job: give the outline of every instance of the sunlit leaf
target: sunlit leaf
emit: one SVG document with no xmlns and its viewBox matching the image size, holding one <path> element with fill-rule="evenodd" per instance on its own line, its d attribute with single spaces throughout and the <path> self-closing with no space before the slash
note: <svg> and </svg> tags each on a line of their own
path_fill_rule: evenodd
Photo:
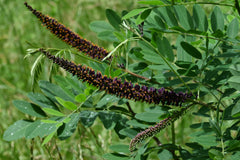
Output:
<svg viewBox="0 0 240 160">
<path fill-rule="evenodd" d="M 227 30 L 227 34 L 230 38 L 234 38 L 238 35 L 239 31 L 239 22 L 237 18 L 236 18 L 232 20 L 228 26 Z"/>
<path fill-rule="evenodd" d="M 148 122 L 159 122 L 160 121 L 159 117 L 162 116 L 158 113 L 154 113 L 142 112 L 144 113 L 139 113 L 135 115 L 136 118 L 143 121 Z"/>
<path fill-rule="evenodd" d="M 176 18 L 173 12 L 171 7 L 162 7 L 159 9 L 161 18 L 164 19 L 164 20 L 169 27 L 179 26 L 178 25 L 178 23 Z"/>
<path fill-rule="evenodd" d="M 149 9 L 145 10 L 141 13 L 140 14 L 137 18 L 135 22 L 137 25 L 138 25 L 144 21 L 149 15 L 151 13 L 152 9 Z"/>
<path fill-rule="evenodd" d="M 165 4 L 161 1 L 157 0 L 146 0 L 148 1 L 144 0 L 146 1 L 138 1 L 139 4 L 144 4 L 148 5 L 146 4 L 151 5 L 163 5 Z"/>
<path fill-rule="evenodd" d="M 49 108 L 43 108 L 44 111 L 48 114 L 56 116 L 61 116 L 59 117 L 64 116 L 66 115 L 56 110 Z"/>
<path fill-rule="evenodd" d="M 194 26 L 192 18 L 190 14 L 187 9 L 186 9 L 184 5 L 174 5 L 174 9 L 176 16 L 178 19 L 182 27 L 186 30 L 194 29 Z"/>
<path fill-rule="evenodd" d="M 76 96 L 75 99 L 76 101 L 80 103 L 85 101 L 86 99 L 86 95 L 84 94 L 80 94 Z"/>
<path fill-rule="evenodd" d="M 158 158 L 161 160 L 172 160 L 173 158 L 173 156 L 171 152 L 165 149 L 163 150 L 162 151 L 158 153 Z"/>
<path fill-rule="evenodd" d="M 21 120 L 17 121 L 13 124 L 8 127 L 5 131 L 3 135 L 3 139 L 7 141 L 11 141 L 19 139 L 25 137 L 25 133 L 26 127 L 27 129 L 29 125 L 30 126 L 33 122 L 25 120 Z"/>
<path fill-rule="evenodd" d="M 234 88 L 240 91 L 240 83 L 239 79 L 240 81 L 240 76 L 232 76 L 229 80 L 228 78 L 228 83 Z"/>
<path fill-rule="evenodd" d="M 77 108 L 76 104 L 72 103 L 74 102 L 66 101 L 64 100 L 59 97 L 55 97 L 58 102 L 64 107 L 72 111 L 76 110 Z"/>
<path fill-rule="evenodd" d="M 129 149 L 129 145 L 124 145 L 118 144 L 120 145 L 111 145 L 109 148 L 113 151 L 120 154 L 129 154 L 130 153 Z"/>
<path fill-rule="evenodd" d="M 138 8 L 140 9 L 135 9 L 131 11 L 122 17 L 122 19 L 127 19 L 131 17 L 135 16 L 148 9 L 149 8 Z"/>
<path fill-rule="evenodd" d="M 224 27 L 224 18 L 223 14 L 221 10 L 217 5 L 215 8 L 214 6 L 214 9 L 211 15 L 211 25 L 213 32 L 216 32 L 218 30 L 223 31 Z"/>
<path fill-rule="evenodd" d="M 121 154 L 113 153 L 106 153 L 108 154 L 104 154 L 102 157 L 107 160 L 129 160 L 129 157 Z"/>
<path fill-rule="evenodd" d="M 113 33 L 113 31 L 108 31 L 110 30 L 107 31 L 99 32 L 97 36 L 98 36 L 99 39 L 106 41 L 113 42 L 117 42 L 118 40 Z"/>
<path fill-rule="evenodd" d="M 53 132 L 47 136 L 44 140 L 42 144 L 42 146 L 49 142 L 52 138 L 54 136 L 55 132 Z"/>
<path fill-rule="evenodd" d="M 95 22 L 91 22 L 89 26 L 91 30 L 97 33 L 99 33 L 105 31 L 114 31 L 114 29 L 110 24 L 105 21 L 93 21 Z"/>
<path fill-rule="evenodd" d="M 39 120 L 38 120 L 34 122 L 26 128 L 26 130 L 25 135 L 27 139 L 31 139 L 37 137 L 37 136 L 41 137 L 41 138 L 50 134 L 56 130 L 56 123 L 46 123 L 42 122 Z M 57 118 L 53 119 L 53 118 L 49 120 L 57 120 Z"/>
<path fill-rule="evenodd" d="M 195 22 L 196 26 L 200 31 L 204 31 L 206 32 L 208 28 L 208 22 L 205 12 L 201 6 L 197 4 L 194 4 L 193 9 L 193 19 Z"/>
</svg>

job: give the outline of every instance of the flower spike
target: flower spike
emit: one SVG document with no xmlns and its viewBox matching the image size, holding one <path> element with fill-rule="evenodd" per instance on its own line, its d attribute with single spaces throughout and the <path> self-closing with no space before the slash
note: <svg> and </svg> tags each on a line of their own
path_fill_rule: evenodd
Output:
<svg viewBox="0 0 240 160">
<path fill-rule="evenodd" d="M 82 52 L 83 52 L 88 55 L 92 58 L 96 58 L 100 60 L 101 60 L 109 54 L 109 52 L 103 48 L 98 46 L 87 40 L 82 38 L 82 37 L 72 31 L 64 26 L 64 25 L 58 22 L 55 19 L 45 15 L 38 11 L 34 9 L 26 2 L 25 1 L 25 6 L 41 21 L 43 25 L 47 27 L 48 31 L 49 30 L 59 38 L 66 43 L 77 49 Z"/>
<path fill-rule="evenodd" d="M 110 94 L 113 94 L 117 96 L 122 98 L 131 99 L 136 101 L 140 101 L 144 102 L 157 104 L 161 103 L 163 105 L 168 104 L 166 105 L 170 105 L 181 106 L 182 102 L 183 102 L 188 98 L 192 97 L 192 94 L 185 93 L 179 92 L 181 93 L 176 93 L 172 91 L 168 91 L 163 88 L 159 89 L 153 88 L 154 87 L 149 88 L 146 86 L 141 86 L 137 84 L 135 84 L 135 85 L 130 82 L 126 81 L 122 83 L 120 79 L 116 78 L 110 78 L 105 75 L 103 75 L 99 72 L 95 72 L 93 69 L 79 64 L 77 66 L 75 63 L 65 60 L 62 58 L 56 57 L 48 52 L 42 49 L 39 50 L 48 58 L 70 73 L 74 76 L 75 75 L 84 82 L 86 82 L 94 86 L 99 87 L 100 90 L 103 90 Z"/>
<path fill-rule="evenodd" d="M 155 135 L 161 131 L 163 129 L 179 118 L 180 116 L 184 114 L 189 107 L 185 107 L 187 108 L 183 108 L 179 111 L 176 111 L 172 113 L 169 117 L 164 119 L 158 123 L 154 126 L 147 129 L 137 134 L 131 141 L 129 146 L 129 150 L 132 152 L 136 149 L 136 145 L 149 137 L 151 137 Z"/>
</svg>

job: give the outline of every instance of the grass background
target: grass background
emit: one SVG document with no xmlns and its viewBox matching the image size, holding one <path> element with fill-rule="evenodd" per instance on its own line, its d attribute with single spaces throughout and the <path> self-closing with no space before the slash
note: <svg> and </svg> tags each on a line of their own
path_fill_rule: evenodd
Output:
<svg viewBox="0 0 240 160">
<path fill-rule="evenodd" d="M 29 59 L 24 59 L 27 49 L 35 47 L 58 48 L 71 48 L 59 40 L 47 30 L 43 28 L 35 16 L 31 14 L 24 5 L 25 0 L 0 0 L 0 75 L 0 127 L 0 159 L 30 159 L 32 151 L 35 159 L 59 159 L 60 155 L 64 159 L 102 159 L 101 156 L 105 153 L 111 152 L 108 145 L 122 143 L 128 144 L 131 139 L 127 139 L 120 142 L 117 136 L 110 131 L 103 130 L 103 126 L 96 121 L 93 127 L 89 128 L 79 127 L 73 136 L 64 141 L 54 139 L 47 145 L 41 148 L 41 140 L 37 139 L 34 141 L 22 139 L 16 141 L 10 142 L 3 141 L 2 136 L 7 127 L 16 121 L 27 117 L 21 113 L 13 106 L 12 101 L 18 99 L 23 99 L 28 100 L 26 94 L 31 91 L 31 79 L 30 73 L 31 67 L 35 59 L 32 57 Z M 115 10 L 119 15 L 122 10 L 130 10 L 137 7 L 137 0 L 122 0 L 120 1 L 108 0 L 29 0 L 27 2 L 36 9 L 50 16 L 55 18 L 85 38 L 108 49 L 112 48 L 111 44 L 97 40 L 96 35 L 88 27 L 91 22 L 97 20 L 106 20 L 105 9 L 109 8 Z M 180 126 L 176 132 L 177 144 L 185 144 L 188 139 L 187 135 L 191 132 L 189 126 L 192 120 L 201 122 L 201 119 L 194 119 L 190 112 L 181 119 L 177 121 L 175 125 Z M 158 135 L 162 143 L 171 141 L 170 126 Z M 144 104 L 131 102 L 135 106 L 139 106 Z M 43 76 L 41 79 L 47 78 Z"/>
<path fill-rule="evenodd" d="M 18 99 L 26 99 L 26 94 L 31 91 L 31 80 L 30 71 L 34 60 L 34 56 L 28 59 L 24 59 L 24 57 L 28 48 L 38 47 L 55 48 L 65 48 L 69 47 L 59 40 L 48 31 L 42 27 L 35 16 L 31 14 L 24 5 L 25 0 L 0 0 L 0 75 L 0 129 L 0 159 L 29 159 L 32 143 L 35 143 L 33 150 L 35 160 L 36 159 L 48 159 L 52 157 L 54 159 L 59 159 L 59 155 L 57 152 L 57 145 L 53 143 L 45 147 L 41 147 L 41 143 L 39 139 L 33 142 L 32 141 L 23 139 L 11 142 L 3 141 L 2 136 L 7 127 L 16 121 L 25 118 L 25 115 L 21 113 L 13 106 L 12 101 Z M 31 0 L 26 1 L 36 9 L 43 12 L 43 13 L 55 18 L 85 38 L 105 47 L 105 48 L 109 48 L 110 45 L 104 42 L 98 41 L 96 38 L 96 34 L 89 30 L 89 23 L 96 20 L 106 20 L 105 9 L 110 8 L 120 13 L 123 9 L 128 10 L 136 7 L 136 0 L 130 0 L 113 1 L 105 0 Z M 94 147 L 95 144 L 86 144 L 94 138 L 90 135 L 76 135 L 64 142 L 57 142 L 59 149 L 63 156 L 62 159 L 82 159 L 81 157 L 93 159 L 99 159 L 106 146 Z M 94 137 L 101 141 L 105 141 L 103 137 L 110 133 L 106 132 L 102 137 Z M 86 147 L 83 154 L 82 145 Z M 84 141 L 80 138 L 78 137 L 84 137 Z M 29 41 L 33 46 L 28 45 Z M 95 127 L 95 131 L 100 128 Z"/>
</svg>

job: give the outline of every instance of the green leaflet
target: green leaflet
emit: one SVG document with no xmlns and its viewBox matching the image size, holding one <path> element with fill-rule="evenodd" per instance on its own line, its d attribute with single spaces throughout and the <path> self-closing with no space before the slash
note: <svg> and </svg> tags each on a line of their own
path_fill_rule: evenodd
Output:
<svg viewBox="0 0 240 160">
<path fill-rule="evenodd" d="M 120 26 L 121 22 L 122 22 L 120 17 L 118 16 L 116 12 L 110 9 L 107 9 L 106 11 L 106 15 L 109 22 L 116 30 L 120 31 Z"/>
<path fill-rule="evenodd" d="M 41 108 L 34 104 L 26 102 L 27 101 L 16 100 L 14 101 L 13 102 L 14 106 L 18 109 L 23 113 L 27 114 L 31 116 L 39 117 L 42 118 L 40 117 L 45 117 L 47 116 L 43 111 Z"/>
</svg>

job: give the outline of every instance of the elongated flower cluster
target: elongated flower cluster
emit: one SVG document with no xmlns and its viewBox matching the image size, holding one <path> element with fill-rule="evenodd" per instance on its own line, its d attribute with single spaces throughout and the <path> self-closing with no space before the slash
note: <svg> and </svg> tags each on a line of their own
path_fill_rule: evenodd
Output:
<svg viewBox="0 0 240 160">
<path fill-rule="evenodd" d="M 103 75 L 99 72 L 95 72 L 93 69 L 79 64 L 77 66 L 76 64 L 50 54 L 50 53 L 43 50 L 40 51 L 43 53 L 50 59 L 64 69 L 69 72 L 73 75 L 77 75 L 78 78 L 94 86 L 99 87 L 100 90 L 103 90 L 110 94 L 113 94 L 122 98 L 131 99 L 144 102 L 157 104 L 162 103 L 162 105 L 173 105 L 178 106 L 182 104 L 186 99 L 191 97 L 193 95 L 192 94 L 185 93 L 179 92 L 181 93 L 176 93 L 173 91 L 168 91 L 163 88 L 159 89 L 153 88 L 154 87 L 149 88 L 146 86 L 139 87 L 141 86 L 137 84 L 134 85 L 130 82 L 126 81 L 122 83 L 120 79 L 116 78 L 110 78 L 105 75 Z"/>
<path fill-rule="evenodd" d="M 101 60 L 109 54 L 109 52 L 104 49 L 105 48 L 100 47 L 85 39 L 84 39 L 80 36 L 64 26 L 64 25 L 56 21 L 55 19 L 45 15 L 38 11 L 37 11 L 25 2 L 26 7 L 42 22 L 44 26 L 45 26 L 54 34 L 63 41 L 82 52 L 83 52 L 88 55 L 92 58 L 96 58 Z"/>
<path fill-rule="evenodd" d="M 131 141 L 129 147 L 129 149 L 131 152 L 135 150 L 136 149 L 136 145 L 144 140 L 149 137 L 151 137 L 155 135 L 161 131 L 163 129 L 179 118 L 188 108 L 186 108 L 188 107 L 184 108 L 179 111 L 175 111 L 172 115 L 167 118 L 166 118 L 158 123 L 154 126 L 147 129 L 137 134 Z"/>
</svg>

